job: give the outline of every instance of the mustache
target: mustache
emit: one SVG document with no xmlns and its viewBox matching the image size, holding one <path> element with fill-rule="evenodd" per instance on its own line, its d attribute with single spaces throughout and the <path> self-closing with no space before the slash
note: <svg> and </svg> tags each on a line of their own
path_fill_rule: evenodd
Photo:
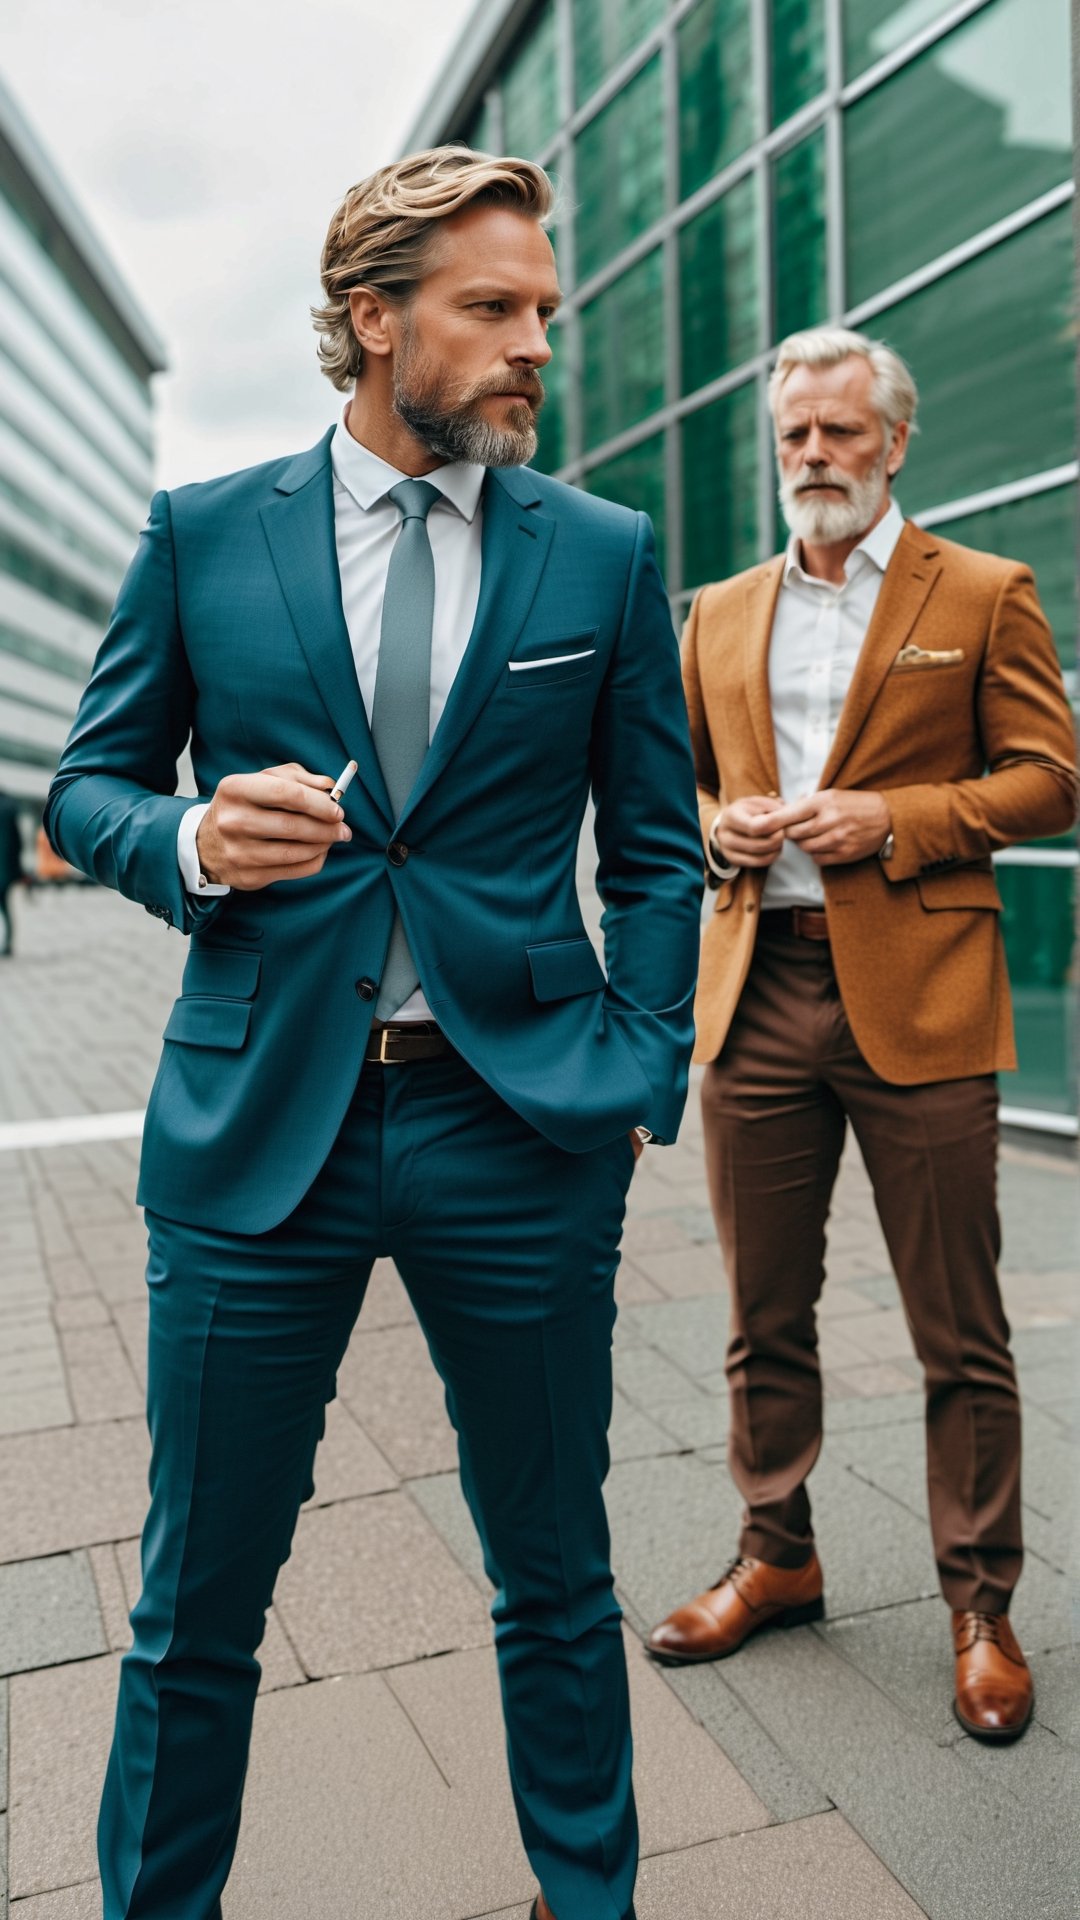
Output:
<svg viewBox="0 0 1080 1920">
<path fill-rule="evenodd" d="M 538 374 L 534 371 L 525 369 L 509 370 L 506 375 L 488 378 L 470 387 L 460 404 L 470 406 L 487 395 L 512 393 L 518 395 L 535 409 L 542 405 L 546 397 L 544 386 Z"/>
<path fill-rule="evenodd" d="M 829 487 L 839 489 L 847 495 L 850 491 L 850 484 L 846 476 L 829 468 L 823 469 L 813 469 L 805 467 L 788 483 L 792 493 L 807 493 Z"/>
</svg>

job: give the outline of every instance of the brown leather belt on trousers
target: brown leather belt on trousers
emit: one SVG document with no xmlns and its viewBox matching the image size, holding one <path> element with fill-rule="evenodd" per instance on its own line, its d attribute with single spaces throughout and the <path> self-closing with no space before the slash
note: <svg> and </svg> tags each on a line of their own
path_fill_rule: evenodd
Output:
<svg viewBox="0 0 1080 1920">
<path fill-rule="evenodd" d="M 432 1021 L 416 1021 L 399 1023 L 373 1024 L 369 1035 L 364 1057 L 366 1063 L 384 1065 L 403 1064 L 434 1059 L 444 1056 L 450 1050 L 450 1044 L 445 1035 Z"/>
<path fill-rule="evenodd" d="M 763 911 L 761 917 L 761 928 L 772 932 L 819 942 L 829 942 L 829 930 L 825 910 L 802 907 L 769 909 Z"/>
</svg>

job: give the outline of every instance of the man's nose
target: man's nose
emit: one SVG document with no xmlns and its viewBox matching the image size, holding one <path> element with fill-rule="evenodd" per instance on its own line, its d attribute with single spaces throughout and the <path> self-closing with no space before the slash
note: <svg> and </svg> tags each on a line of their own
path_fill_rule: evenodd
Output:
<svg viewBox="0 0 1080 1920">
<path fill-rule="evenodd" d="M 533 324 L 525 323 L 507 352 L 507 359 L 511 365 L 526 365 L 538 368 L 547 365 L 552 357 L 552 348 L 541 320 L 537 316 Z"/>
<path fill-rule="evenodd" d="M 806 465 L 817 468 L 828 464 L 828 456 L 825 450 L 823 443 L 816 433 L 812 431 L 807 440 L 804 450 L 804 461 Z"/>
</svg>

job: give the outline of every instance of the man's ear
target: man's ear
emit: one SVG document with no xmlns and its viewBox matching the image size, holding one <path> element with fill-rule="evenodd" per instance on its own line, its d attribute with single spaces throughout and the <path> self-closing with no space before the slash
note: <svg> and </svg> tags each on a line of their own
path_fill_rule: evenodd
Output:
<svg viewBox="0 0 1080 1920">
<path fill-rule="evenodd" d="M 375 291 L 365 286 L 351 290 L 349 297 L 350 318 L 354 334 L 365 352 L 378 357 L 384 357 L 392 354 L 393 346 L 389 326 L 391 310 L 385 300 Z"/>
<path fill-rule="evenodd" d="M 903 467 L 910 438 L 910 427 L 908 422 L 899 422 L 894 428 L 886 460 L 886 470 L 889 480 L 895 479 Z"/>
</svg>

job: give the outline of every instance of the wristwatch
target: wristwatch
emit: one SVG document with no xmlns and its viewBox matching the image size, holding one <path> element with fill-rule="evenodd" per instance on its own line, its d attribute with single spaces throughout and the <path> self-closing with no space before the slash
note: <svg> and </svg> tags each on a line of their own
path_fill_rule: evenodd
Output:
<svg viewBox="0 0 1080 1920">
<path fill-rule="evenodd" d="M 713 890 L 723 882 L 734 879 L 740 872 L 740 867 L 726 862 L 714 836 L 716 826 L 720 818 L 719 811 L 714 818 L 708 837 L 706 847 L 707 880 L 709 885 Z"/>
</svg>

